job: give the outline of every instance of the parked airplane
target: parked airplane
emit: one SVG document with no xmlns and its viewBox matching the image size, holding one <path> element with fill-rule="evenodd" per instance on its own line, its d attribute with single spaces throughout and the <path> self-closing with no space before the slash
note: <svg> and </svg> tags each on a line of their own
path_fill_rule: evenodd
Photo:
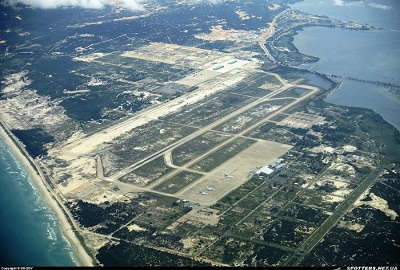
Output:
<svg viewBox="0 0 400 270">
<path fill-rule="evenodd" d="M 215 189 L 211 187 L 207 187 L 207 190 L 212 191 Z"/>
<path fill-rule="evenodd" d="M 208 193 L 204 191 L 200 191 L 200 194 L 203 195 L 207 195 Z"/>
<path fill-rule="evenodd" d="M 232 178 L 232 175 L 230 175 L 226 173 L 225 172 L 225 177 L 230 178 Z"/>
</svg>

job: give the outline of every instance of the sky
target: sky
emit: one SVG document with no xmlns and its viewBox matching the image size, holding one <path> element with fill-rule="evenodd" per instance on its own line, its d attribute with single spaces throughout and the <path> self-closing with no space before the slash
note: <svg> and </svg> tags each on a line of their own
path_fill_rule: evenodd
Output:
<svg viewBox="0 0 400 270">
<path fill-rule="evenodd" d="M 144 11 L 145 9 L 143 5 L 147 0 L 0 0 L 2 5 L 11 6 L 15 6 L 19 4 L 24 4 L 35 8 L 52 9 L 62 7 L 77 7 L 95 9 L 101 9 L 107 6 L 112 6 L 119 5 L 127 9 L 134 11 Z M 386 9 L 391 9 L 391 6 L 383 4 L 379 0 L 375 2 L 368 0 L 349 1 L 343 0 L 332 0 L 334 4 L 338 6 L 353 5 L 364 5 L 366 4 L 370 6 L 375 8 Z M 206 2 L 211 4 L 215 4 L 225 1 L 223 0 L 192 0 L 191 3 L 197 3 Z"/>
<path fill-rule="evenodd" d="M 77 7 L 95 9 L 100 9 L 106 6 L 111 6 L 116 5 L 116 1 L 123 7 L 135 11 L 143 11 L 144 9 L 143 4 L 146 0 L 2 0 L 1 3 L 7 6 L 15 6 L 18 4 L 24 4 L 35 8 L 52 9 L 62 7 Z"/>
<path fill-rule="evenodd" d="M 30 6 L 34 8 L 53 9 L 63 7 L 76 7 L 94 9 L 101 9 L 107 6 L 113 6 L 118 5 L 130 10 L 135 11 L 144 11 L 145 9 L 143 5 L 147 0 L 0 0 L 2 5 L 11 6 L 16 6 L 19 4 L 24 4 Z M 207 2 L 212 4 L 216 4 L 224 0 L 193 0 L 194 3 Z"/>
</svg>

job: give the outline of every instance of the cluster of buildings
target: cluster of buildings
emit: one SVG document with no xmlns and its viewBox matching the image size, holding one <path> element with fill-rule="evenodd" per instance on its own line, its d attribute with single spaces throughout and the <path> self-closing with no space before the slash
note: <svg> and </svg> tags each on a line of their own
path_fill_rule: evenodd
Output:
<svg viewBox="0 0 400 270">
<path fill-rule="evenodd" d="M 255 175 L 262 177 L 268 176 L 272 174 L 276 171 L 280 171 L 283 167 L 282 163 L 284 160 L 285 159 L 281 158 L 279 159 L 278 159 L 274 162 L 270 164 L 264 166 L 258 169 L 255 173 Z"/>
</svg>

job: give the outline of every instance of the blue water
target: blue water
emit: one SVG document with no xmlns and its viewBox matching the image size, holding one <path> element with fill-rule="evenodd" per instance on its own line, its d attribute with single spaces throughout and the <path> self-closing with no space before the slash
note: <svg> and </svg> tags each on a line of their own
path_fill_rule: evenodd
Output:
<svg viewBox="0 0 400 270">
<path fill-rule="evenodd" d="M 383 29 L 368 31 L 361 31 L 320 27 L 308 27 L 301 31 L 295 36 L 294 43 L 300 52 L 321 58 L 318 62 L 308 65 L 301 65 L 303 67 L 325 73 L 354 78 L 400 85 L 400 0 L 380 0 L 352 1 L 344 0 L 342 5 L 335 5 L 335 0 L 306 0 L 290 6 L 293 8 L 313 14 L 324 15 L 346 21 L 352 21 L 369 24 Z M 400 89 L 350 80 L 342 79 L 340 87 L 327 96 L 326 101 L 334 104 L 369 108 L 380 114 L 385 119 L 400 131 Z"/>
<path fill-rule="evenodd" d="M 0 230 L 0 266 L 77 266 L 76 260 L 73 255 L 75 249 L 70 245 L 61 232 L 60 222 L 57 218 L 56 214 L 46 205 L 41 195 L 32 184 L 26 169 L 20 165 L 10 152 L 8 146 L 0 136 L 0 219 L 1 223 Z"/>
<path fill-rule="evenodd" d="M 306 0 L 291 6 L 293 8 L 314 14 L 325 15 L 347 21 L 354 21 L 369 24 L 387 29 L 366 32 L 316 27 L 307 28 L 296 36 L 294 42 L 302 53 L 320 57 L 320 61 L 308 67 L 327 73 L 381 81 L 399 84 L 400 80 L 400 37 L 400 0 L 387 0 L 345 1 L 343 6 L 334 5 L 334 0 Z M 10 153 L 4 142 L 0 137 L 0 265 L 41 266 L 73 266 L 77 264 L 73 256 L 73 248 L 62 235 L 60 229 L 60 224 L 55 214 L 44 202 L 41 196 L 32 185 L 26 171 Z M 390 123 L 400 130 L 400 107 L 399 96 L 393 90 L 372 84 L 346 80 L 342 80 L 342 86 L 330 94 L 326 100 L 336 104 L 371 108 L 380 114 Z"/>
</svg>

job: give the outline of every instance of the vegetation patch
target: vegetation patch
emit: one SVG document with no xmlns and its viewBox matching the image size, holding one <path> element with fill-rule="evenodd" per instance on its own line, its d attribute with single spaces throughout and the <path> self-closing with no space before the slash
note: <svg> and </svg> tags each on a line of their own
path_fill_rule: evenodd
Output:
<svg viewBox="0 0 400 270">
<path fill-rule="evenodd" d="M 255 98 L 251 97 L 237 95 L 233 95 L 228 93 L 221 93 L 210 96 L 206 99 L 200 103 L 185 107 L 182 111 L 167 116 L 169 117 L 164 119 L 172 122 L 194 126 L 199 126 L 203 127 L 225 116 L 243 106 L 255 100 Z"/>
<path fill-rule="evenodd" d="M 162 192 L 174 194 L 186 186 L 203 176 L 202 174 L 199 174 L 186 171 L 182 171 L 176 175 L 164 181 L 160 184 L 155 187 L 154 186 L 154 190 L 160 191 Z"/>
<path fill-rule="evenodd" d="M 39 156 L 43 156 L 47 154 L 47 149 L 44 145 L 51 142 L 54 142 L 54 138 L 49 134 L 45 131 L 40 128 L 33 128 L 35 129 L 25 130 L 12 130 L 12 131 L 17 138 L 25 145 L 26 149 L 30 155 L 34 158 L 35 158 Z"/>
<path fill-rule="evenodd" d="M 275 219 L 273 222 L 269 223 L 264 233 L 263 237 L 264 241 L 277 243 L 286 246 L 296 247 L 306 236 L 306 234 L 301 233 L 295 230 L 301 223 L 285 219 Z"/>
<path fill-rule="evenodd" d="M 147 163 L 136 169 L 130 173 L 119 179 L 120 181 L 137 185 L 142 186 L 146 186 L 153 182 L 164 175 L 170 173 L 173 169 L 164 164 L 164 158 L 161 156 Z"/>
<path fill-rule="evenodd" d="M 234 141 L 223 147 L 214 152 L 198 162 L 191 166 L 191 168 L 196 170 L 208 172 L 217 167 L 232 157 L 244 150 L 256 142 L 256 141 L 244 138 L 239 138 Z"/>
<path fill-rule="evenodd" d="M 222 134 L 215 132 L 210 131 L 174 149 L 172 153 L 173 159 L 173 163 L 178 166 L 181 166 L 193 159 L 193 158 L 198 157 L 220 143 L 224 141 L 230 137 L 229 135 Z"/>
<path fill-rule="evenodd" d="M 124 241 L 122 241 L 118 244 L 109 244 L 101 248 L 96 256 L 98 260 L 102 262 L 104 266 L 120 266 L 141 267 L 158 266 L 162 267 L 195 266 L 210 266 L 210 264 L 193 260 L 189 258 L 165 252 L 161 251 L 141 245 L 132 244 Z"/>
<path fill-rule="evenodd" d="M 311 207 L 293 203 L 289 203 L 289 205 L 279 214 L 282 216 L 294 218 L 311 223 L 315 225 L 320 225 L 328 216 L 325 214 L 319 209 Z"/>
<path fill-rule="evenodd" d="M 235 133 L 236 134 L 244 130 L 254 124 L 263 119 L 270 114 L 277 110 L 282 106 L 288 104 L 291 100 L 280 99 L 282 100 L 275 100 L 262 103 L 237 116 L 218 126 L 213 129 L 220 131 L 231 133 Z"/>
</svg>

